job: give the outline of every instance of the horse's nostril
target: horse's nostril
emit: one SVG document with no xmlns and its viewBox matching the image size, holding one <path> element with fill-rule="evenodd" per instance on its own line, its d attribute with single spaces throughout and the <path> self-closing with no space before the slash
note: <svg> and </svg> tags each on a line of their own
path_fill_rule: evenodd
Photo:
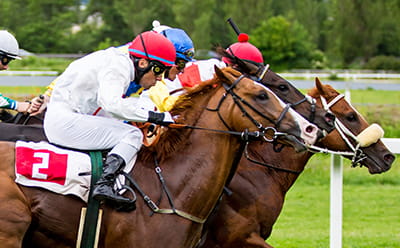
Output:
<svg viewBox="0 0 400 248">
<path fill-rule="evenodd" d="M 384 160 L 389 164 L 392 164 L 394 162 L 395 158 L 392 154 L 387 154 L 384 156 Z"/>
<path fill-rule="evenodd" d="M 313 132 L 314 128 L 311 126 L 307 126 L 306 128 L 306 132 L 309 133 Z"/>
<path fill-rule="evenodd" d="M 331 125 L 334 125 L 335 116 L 334 115 L 330 113 L 326 113 L 325 116 L 325 121 Z"/>
</svg>

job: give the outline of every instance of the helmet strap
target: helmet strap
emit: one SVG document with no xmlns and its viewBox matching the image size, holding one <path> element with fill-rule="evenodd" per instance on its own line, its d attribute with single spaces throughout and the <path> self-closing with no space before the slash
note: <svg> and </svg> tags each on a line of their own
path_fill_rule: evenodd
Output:
<svg viewBox="0 0 400 248">
<path fill-rule="evenodd" d="M 139 66 L 139 60 L 144 58 L 138 58 L 131 55 L 131 59 L 133 60 L 135 68 L 135 80 L 138 85 L 140 81 L 144 74 L 145 74 L 151 70 L 151 66 L 149 62 L 149 65 L 147 67 L 143 68 Z"/>
</svg>

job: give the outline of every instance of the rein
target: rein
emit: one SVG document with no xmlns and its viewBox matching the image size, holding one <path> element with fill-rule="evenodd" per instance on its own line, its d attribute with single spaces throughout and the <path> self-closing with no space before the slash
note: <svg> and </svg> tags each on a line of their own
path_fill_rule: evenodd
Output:
<svg viewBox="0 0 400 248">
<path fill-rule="evenodd" d="M 269 168 L 276 170 L 277 170 L 294 174 L 298 175 L 302 173 L 302 171 L 298 171 L 284 168 L 278 167 L 259 161 L 256 160 L 250 157 L 248 153 L 248 142 L 247 142 L 244 150 L 244 154 L 246 159 L 253 163 Z"/>
<path fill-rule="evenodd" d="M 337 118 L 335 118 L 335 127 L 338 132 L 347 145 L 353 152 L 337 151 L 333 151 L 325 148 L 321 148 L 317 146 L 313 145 L 308 146 L 312 152 L 330 153 L 333 154 L 345 156 L 352 156 L 352 167 L 356 167 L 361 161 L 367 158 L 361 149 L 360 144 L 358 141 L 356 136 Z M 345 98 L 343 94 L 338 94 L 332 101 L 328 103 L 326 99 L 322 96 L 320 96 L 321 101 L 323 106 L 325 110 L 332 112 L 330 108 L 340 100 Z M 348 139 L 352 139 L 356 144 L 354 147 L 353 143 Z"/>
</svg>

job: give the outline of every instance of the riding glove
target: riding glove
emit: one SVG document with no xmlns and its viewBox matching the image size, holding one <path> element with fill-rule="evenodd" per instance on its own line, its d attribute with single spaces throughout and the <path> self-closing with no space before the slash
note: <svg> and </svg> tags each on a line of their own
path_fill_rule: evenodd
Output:
<svg viewBox="0 0 400 248">
<path fill-rule="evenodd" d="M 168 112 L 159 113 L 157 112 L 149 111 L 148 123 L 149 122 L 159 125 L 167 126 L 170 124 L 174 123 L 174 121 L 170 113 Z"/>
</svg>

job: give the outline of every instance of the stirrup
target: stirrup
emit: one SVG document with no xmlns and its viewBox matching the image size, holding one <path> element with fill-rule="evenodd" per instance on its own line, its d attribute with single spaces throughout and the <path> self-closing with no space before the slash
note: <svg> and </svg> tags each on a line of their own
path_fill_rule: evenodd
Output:
<svg viewBox="0 0 400 248">
<path fill-rule="evenodd" d="M 132 196 L 132 198 L 126 198 L 130 200 L 130 202 L 122 204 L 117 204 L 119 205 L 115 207 L 117 211 L 123 211 L 127 212 L 132 211 L 136 209 L 136 200 L 137 198 L 135 193 L 132 188 L 126 185 L 122 185 L 120 189 L 118 191 L 126 190 L 130 192 Z M 118 192 L 115 193 L 118 194 Z"/>
</svg>

